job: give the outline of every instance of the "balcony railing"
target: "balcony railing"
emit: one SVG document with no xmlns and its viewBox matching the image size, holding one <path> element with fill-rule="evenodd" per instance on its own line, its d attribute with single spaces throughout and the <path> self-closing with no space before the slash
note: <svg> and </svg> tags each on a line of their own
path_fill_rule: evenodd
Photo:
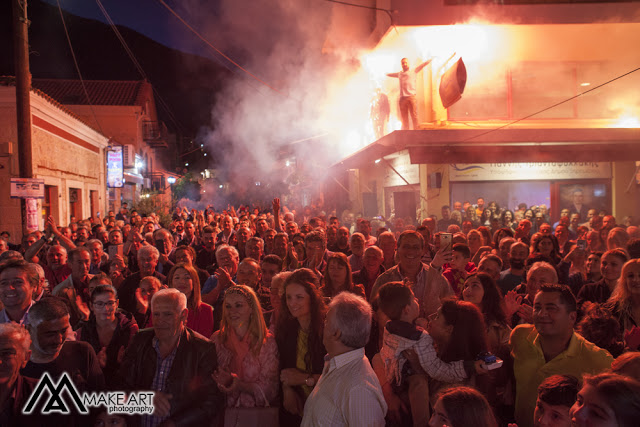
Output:
<svg viewBox="0 0 640 427">
<path fill-rule="evenodd" d="M 168 133 L 166 125 L 162 122 L 158 121 L 143 121 L 143 139 L 146 143 L 152 147 L 157 148 L 167 148 L 168 146 L 167 139 Z"/>
</svg>

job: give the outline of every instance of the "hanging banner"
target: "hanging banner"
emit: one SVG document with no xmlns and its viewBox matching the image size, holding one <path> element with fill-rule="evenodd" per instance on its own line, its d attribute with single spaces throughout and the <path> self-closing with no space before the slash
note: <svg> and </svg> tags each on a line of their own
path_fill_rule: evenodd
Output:
<svg viewBox="0 0 640 427">
<path fill-rule="evenodd" d="M 26 225 L 27 229 L 32 230 L 37 230 L 41 229 L 39 222 L 40 217 L 38 214 L 38 207 L 37 200 L 33 198 L 25 198 L 26 212 Z"/>
<path fill-rule="evenodd" d="M 107 187 L 112 188 L 120 188 L 124 186 L 123 172 L 124 174 L 123 165 L 123 155 L 122 146 L 111 146 L 107 152 Z"/>
<path fill-rule="evenodd" d="M 607 162 L 548 162 L 544 163 L 501 163 L 479 164 L 449 164 L 449 181 L 516 181 L 541 180 L 586 179 L 611 178 L 611 164 Z"/>
</svg>

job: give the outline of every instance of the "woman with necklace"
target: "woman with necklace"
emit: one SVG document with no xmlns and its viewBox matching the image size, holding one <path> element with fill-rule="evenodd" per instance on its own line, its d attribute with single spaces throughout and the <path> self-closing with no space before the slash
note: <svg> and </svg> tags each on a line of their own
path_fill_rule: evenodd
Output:
<svg viewBox="0 0 640 427">
<path fill-rule="evenodd" d="M 275 333 L 280 355 L 280 376 L 283 392 L 283 402 L 280 420 L 283 425 L 300 425 L 305 402 L 319 378 L 324 366 L 324 357 L 326 350 L 322 343 L 324 319 L 326 314 L 326 307 L 318 288 L 318 278 L 312 270 L 303 268 L 296 271 L 287 278 L 284 284 L 284 292 L 282 297 L 281 308 Z"/>
<path fill-rule="evenodd" d="M 229 288 L 224 295 L 223 310 L 220 330 L 216 331 L 211 338 L 216 347 L 218 369 L 214 372 L 213 377 L 221 391 L 226 394 L 226 407 L 262 407 L 266 404 L 273 404 L 277 397 L 279 385 L 278 380 L 279 368 L 278 351 L 274 336 L 267 329 L 257 296 L 251 288 L 243 285 L 236 285 Z"/>
</svg>

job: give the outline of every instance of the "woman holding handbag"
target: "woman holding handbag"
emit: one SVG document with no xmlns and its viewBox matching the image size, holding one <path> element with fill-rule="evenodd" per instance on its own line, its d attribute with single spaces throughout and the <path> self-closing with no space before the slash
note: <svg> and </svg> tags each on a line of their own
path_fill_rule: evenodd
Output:
<svg viewBox="0 0 640 427">
<path fill-rule="evenodd" d="M 278 349 L 273 335 L 267 330 L 257 296 L 251 288 L 243 285 L 235 285 L 225 290 L 221 326 L 210 338 L 216 347 L 218 367 L 212 377 L 226 396 L 225 425 L 239 425 L 248 420 L 246 416 L 259 418 L 261 422 L 253 425 L 278 425 L 278 409 L 268 407 L 277 400 L 279 388 L 279 366 Z M 252 407 L 256 410 L 245 410 Z"/>
<path fill-rule="evenodd" d="M 322 343 L 324 319 L 326 314 L 326 306 L 318 288 L 319 281 L 317 275 L 311 270 L 307 268 L 301 268 L 292 273 L 285 281 L 280 311 L 276 327 L 276 338 L 280 354 L 280 379 L 282 383 L 283 395 L 283 406 L 280 416 L 282 425 L 289 426 L 300 425 L 305 402 L 319 378 L 324 366 L 324 356 L 327 352 Z"/>
</svg>

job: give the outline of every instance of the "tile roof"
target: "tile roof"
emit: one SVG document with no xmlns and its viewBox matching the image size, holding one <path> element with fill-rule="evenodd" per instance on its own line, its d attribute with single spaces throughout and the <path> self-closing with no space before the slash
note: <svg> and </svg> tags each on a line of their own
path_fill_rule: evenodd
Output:
<svg viewBox="0 0 640 427">
<path fill-rule="evenodd" d="M 104 136 L 103 132 L 99 129 L 90 123 L 73 112 L 56 100 L 50 96 L 46 93 L 38 89 L 32 84 L 31 92 L 32 92 L 40 96 L 56 107 L 70 116 L 94 130 Z M 16 85 L 14 76 L 0 76 L 0 86 L 14 86 Z"/>
<path fill-rule="evenodd" d="M 150 84 L 144 80 L 140 81 L 117 81 L 95 80 L 83 80 L 92 105 L 102 105 L 125 106 L 143 105 L 145 97 L 149 95 Z M 89 104 L 80 80 L 50 79 L 40 79 L 34 78 L 32 81 L 33 88 L 42 91 L 63 105 L 87 105 Z"/>
</svg>

